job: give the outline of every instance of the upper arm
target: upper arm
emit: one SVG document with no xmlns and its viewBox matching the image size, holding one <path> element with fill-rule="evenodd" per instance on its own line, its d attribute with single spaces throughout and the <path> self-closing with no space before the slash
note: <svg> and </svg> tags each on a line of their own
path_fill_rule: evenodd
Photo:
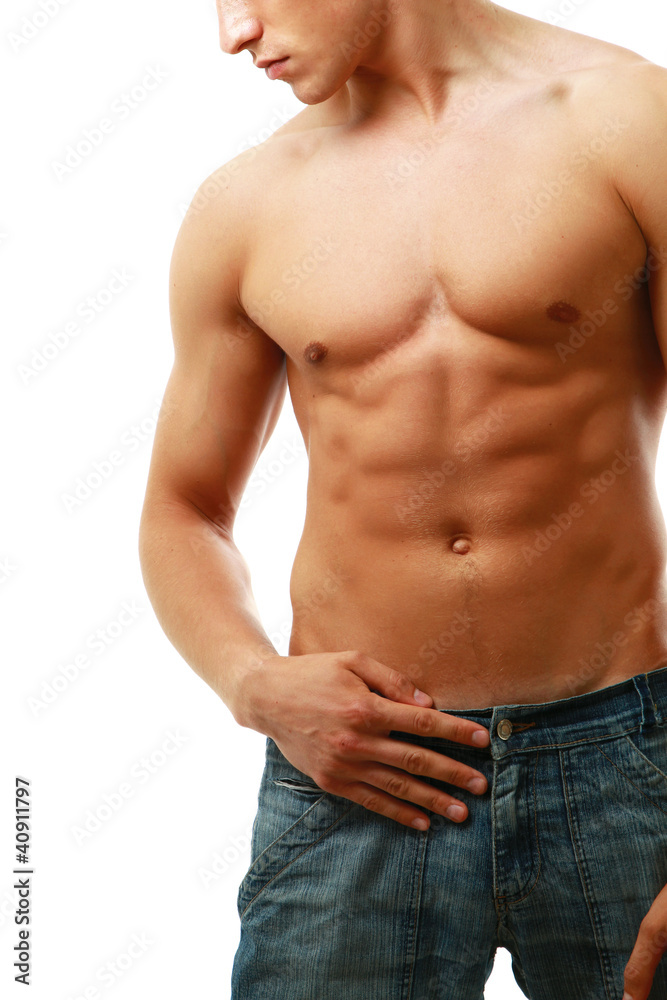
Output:
<svg viewBox="0 0 667 1000">
<path fill-rule="evenodd" d="M 622 103 L 618 110 L 625 123 L 622 140 L 613 150 L 614 179 L 619 193 L 634 217 L 647 245 L 646 269 L 654 326 L 663 358 L 667 364 L 667 69 L 649 62 L 643 61 L 628 69 L 628 78 L 618 82 L 623 88 Z"/>
<path fill-rule="evenodd" d="M 183 221 L 174 246 L 169 277 L 169 302 L 175 358 L 158 420 L 148 480 L 145 509 L 165 503 L 186 502 L 194 506 L 223 529 L 230 530 L 250 474 L 277 421 L 286 391 L 285 356 L 281 348 L 245 316 L 237 296 L 247 237 L 243 208 L 250 181 L 237 172 L 230 183 L 230 170 L 222 168 L 201 184 Z"/>
</svg>

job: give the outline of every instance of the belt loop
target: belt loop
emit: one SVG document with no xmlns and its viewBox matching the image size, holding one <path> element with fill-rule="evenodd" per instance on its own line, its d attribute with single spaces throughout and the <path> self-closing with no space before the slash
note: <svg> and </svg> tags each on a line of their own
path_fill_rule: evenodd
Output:
<svg viewBox="0 0 667 1000">
<path fill-rule="evenodd" d="M 634 684 L 640 699 L 642 713 L 641 724 L 642 729 L 656 724 L 657 720 L 657 710 L 649 684 L 647 673 L 633 676 Z"/>
<path fill-rule="evenodd" d="M 657 669 L 644 675 L 646 678 L 655 714 L 658 722 L 662 723 L 667 722 L 667 699 L 663 698 L 662 703 L 657 692 L 660 690 L 658 674 L 664 679 L 665 675 L 662 670 Z"/>
</svg>

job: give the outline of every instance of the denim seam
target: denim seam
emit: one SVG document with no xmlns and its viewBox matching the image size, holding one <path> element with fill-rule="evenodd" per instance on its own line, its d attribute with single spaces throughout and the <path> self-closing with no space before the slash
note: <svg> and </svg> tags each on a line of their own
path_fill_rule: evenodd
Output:
<svg viewBox="0 0 667 1000">
<path fill-rule="evenodd" d="M 657 704 L 654 699 L 650 681 L 649 678 L 649 674 L 648 673 L 644 675 L 646 681 L 646 685 L 653 710 L 654 716 L 655 721 L 660 725 L 662 720 L 661 717 L 662 713 L 659 713 Z"/>
<path fill-rule="evenodd" d="M 510 898 L 510 894 L 499 895 L 497 899 L 505 901 L 503 904 L 506 908 L 511 904 L 520 902 L 527 898 L 534 890 L 537 886 L 540 877 L 542 861 L 538 835 L 537 814 L 537 803 L 536 786 L 537 768 L 539 755 L 538 751 L 534 764 L 533 781 L 534 832 L 538 856 L 538 866 L 537 871 L 534 877 L 534 881 L 530 889 L 522 896 L 518 898 Z"/>
<path fill-rule="evenodd" d="M 253 861 L 244 878 L 247 878 L 251 871 L 266 852 L 276 844 L 298 824 L 302 821 L 305 817 L 328 793 L 324 792 L 311 804 L 293 824 L 280 834 L 262 850 L 260 854 Z"/>
<path fill-rule="evenodd" d="M 495 759 L 503 760 L 514 754 L 536 752 L 543 749 L 560 749 L 580 745 L 586 743 L 594 744 L 601 740 L 605 740 L 626 735 L 628 733 L 640 731 L 641 726 L 635 726 L 620 732 L 613 732 L 594 737 L 588 737 L 578 740 L 565 743 L 556 743 L 535 745 L 522 748 L 510 749 Z"/>
<path fill-rule="evenodd" d="M 644 792 L 642 790 L 613 760 L 598 747 L 596 747 L 601 754 L 609 761 L 624 778 L 638 790 L 640 794 L 648 800 L 654 806 L 667 815 L 667 811 L 660 806 Z M 663 774 L 653 765 L 651 765 L 658 773 Z M 636 746 L 634 750 L 638 750 Z M 652 762 L 648 761 L 649 765 Z"/>
<path fill-rule="evenodd" d="M 651 768 L 664 778 L 667 780 L 667 773 L 663 772 L 660 768 L 649 759 L 632 740 L 630 737 L 625 737 L 626 740 L 635 752 L 640 754 L 645 761 L 649 764 Z"/>
<path fill-rule="evenodd" d="M 271 883 L 276 878 L 304 854 L 314 846 L 356 805 L 353 802 L 330 826 L 326 828 L 318 838 L 310 843 L 297 855 L 289 861 L 265 883 L 249 901 L 240 915 L 241 920 L 253 902 Z M 298 821 L 263 851 L 256 861 L 272 846 L 278 842 L 281 838 L 302 820 Z M 250 874 L 250 869 L 244 877 L 244 882 Z M 255 867 L 256 862 L 254 862 L 252 867 Z"/>
<path fill-rule="evenodd" d="M 608 972 L 605 961 L 605 955 L 600 943 L 600 937 L 602 930 L 598 920 L 598 913 L 592 896 L 590 892 L 590 878 L 586 862 L 585 856 L 581 850 L 581 839 L 579 835 L 578 822 L 572 809 L 567 777 L 567 769 L 569 762 L 566 755 L 559 753 L 562 784 L 572 847 L 586 905 L 591 923 L 596 948 L 600 965 L 601 974 L 607 1000 L 613 1000 L 609 980 Z"/>
<path fill-rule="evenodd" d="M 412 922 L 413 938 L 412 957 L 408 973 L 406 1000 L 411 1000 L 415 966 L 417 957 L 417 948 L 420 925 L 421 901 L 421 892 L 423 880 L 423 872 L 429 840 L 429 829 L 416 838 L 420 853 L 418 857 L 418 869 L 416 891 L 414 895 L 413 918 Z"/>
</svg>

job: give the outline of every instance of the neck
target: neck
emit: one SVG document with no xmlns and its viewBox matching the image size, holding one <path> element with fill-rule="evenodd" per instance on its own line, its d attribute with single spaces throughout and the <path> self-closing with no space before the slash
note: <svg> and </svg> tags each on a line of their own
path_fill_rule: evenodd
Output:
<svg viewBox="0 0 667 1000">
<path fill-rule="evenodd" d="M 381 32 L 360 50 L 357 66 L 346 84 L 350 113 L 355 118 L 377 117 L 386 108 L 395 113 L 398 107 L 411 115 L 417 110 L 430 125 L 436 123 L 445 107 L 452 82 L 457 78 L 508 67 L 516 50 L 516 38 L 525 22 L 529 21 L 486 0 L 384 0 L 382 7 L 385 23 Z"/>
</svg>

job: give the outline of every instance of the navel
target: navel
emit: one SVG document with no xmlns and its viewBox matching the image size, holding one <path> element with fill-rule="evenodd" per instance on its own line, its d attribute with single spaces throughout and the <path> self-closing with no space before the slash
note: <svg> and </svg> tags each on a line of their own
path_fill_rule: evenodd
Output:
<svg viewBox="0 0 667 1000">
<path fill-rule="evenodd" d="M 468 553 L 471 549 L 471 543 L 468 538 L 459 536 L 453 539 L 451 543 L 451 548 L 454 553 L 464 555 Z"/>
<path fill-rule="evenodd" d="M 564 301 L 559 301 L 550 305 L 546 311 L 549 318 L 557 322 L 564 323 L 575 323 L 580 317 L 580 312 L 576 307 Z"/>
<path fill-rule="evenodd" d="M 303 353 L 304 353 L 304 359 L 311 363 L 317 363 L 322 361 L 328 355 L 328 349 L 322 342 L 314 341 L 308 344 Z"/>
</svg>

